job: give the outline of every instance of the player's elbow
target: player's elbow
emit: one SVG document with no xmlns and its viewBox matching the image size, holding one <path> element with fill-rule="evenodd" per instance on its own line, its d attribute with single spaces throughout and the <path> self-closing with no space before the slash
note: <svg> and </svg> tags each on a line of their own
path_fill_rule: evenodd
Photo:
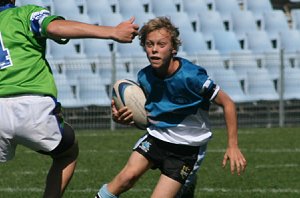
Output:
<svg viewBox="0 0 300 198">
<path fill-rule="evenodd" d="M 53 21 L 48 25 L 46 30 L 47 34 L 48 37 L 54 39 L 61 39 L 65 36 L 63 36 L 64 32 L 63 34 L 63 28 L 65 27 L 62 27 L 62 20 L 55 20 Z"/>
</svg>

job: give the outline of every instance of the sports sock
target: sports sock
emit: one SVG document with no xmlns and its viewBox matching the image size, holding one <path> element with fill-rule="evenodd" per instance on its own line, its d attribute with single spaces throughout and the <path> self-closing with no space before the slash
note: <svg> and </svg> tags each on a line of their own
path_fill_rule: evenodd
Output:
<svg viewBox="0 0 300 198">
<path fill-rule="evenodd" d="M 118 198 L 118 197 L 109 192 L 107 188 L 107 184 L 104 184 L 100 189 L 95 198 Z"/>
</svg>

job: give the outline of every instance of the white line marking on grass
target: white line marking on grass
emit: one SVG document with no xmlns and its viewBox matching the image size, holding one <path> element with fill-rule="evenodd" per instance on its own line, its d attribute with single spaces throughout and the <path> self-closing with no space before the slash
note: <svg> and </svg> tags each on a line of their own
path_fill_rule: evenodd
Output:
<svg viewBox="0 0 300 198">
<path fill-rule="evenodd" d="M 245 189 L 239 189 L 219 188 L 211 188 L 206 187 L 202 188 L 196 188 L 196 191 L 200 192 L 217 193 L 215 192 L 228 193 L 259 193 L 264 194 L 268 193 L 279 194 L 287 193 L 300 194 L 300 190 L 298 189 L 289 189 L 291 188 L 283 189 L 277 189 L 271 188 L 269 189 L 265 188 Z M 0 188 L 0 192 L 14 193 L 17 192 L 42 192 L 45 190 L 41 188 L 12 188 L 8 187 L 6 188 Z M 67 189 L 66 191 L 69 193 L 88 193 L 95 192 L 95 193 L 100 189 L 95 189 L 87 188 L 85 189 Z M 153 190 L 149 188 L 134 188 L 129 191 L 136 192 L 150 192 Z"/>
<path fill-rule="evenodd" d="M 18 175 L 33 175 L 42 174 L 40 173 L 45 174 L 49 173 L 47 172 L 49 171 L 25 171 L 21 170 L 23 171 L 15 171 L 11 174 Z M 86 169 L 75 169 L 75 173 L 87 173 L 91 170 Z"/>
<path fill-rule="evenodd" d="M 231 192 L 238 193 L 272 193 L 276 194 L 283 193 L 291 193 L 300 194 L 300 190 L 298 189 L 264 189 L 259 188 L 253 189 L 235 189 L 217 188 L 198 188 L 195 190 L 200 191 L 209 192 L 213 193 L 216 192 L 233 193 Z"/>
<path fill-rule="evenodd" d="M 279 164 L 273 165 L 265 164 L 265 165 L 263 164 L 261 165 L 257 165 L 254 167 L 258 169 L 263 168 L 267 168 L 267 169 L 271 168 L 298 168 L 299 166 L 299 164 Z"/>
<path fill-rule="evenodd" d="M 121 133 L 113 133 L 115 132 L 109 133 L 104 133 L 98 132 L 100 133 L 84 133 L 76 134 L 77 137 L 123 137 L 124 135 L 129 136 L 136 136 L 136 133 L 125 133 L 127 132 Z"/>
<path fill-rule="evenodd" d="M 45 189 L 37 188 L 13 188 L 7 187 L 9 188 L 0 188 L 0 192 L 13 192 L 11 193 L 20 192 L 43 192 L 44 190 Z"/>
<path fill-rule="evenodd" d="M 242 149 L 244 148 L 240 149 L 245 152 L 260 153 L 300 153 L 300 148 L 290 149 L 258 149 L 260 148 L 256 149 Z M 224 153 L 225 151 L 225 149 L 209 149 L 208 147 L 207 152 L 210 153 L 208 152 L 217 153 Z"/>
<path fill-rule="evenodd" d="M 244 148 L 240 149 L 245 152 L 258 153 L 300 153 L 300 148 L 290 149 L 251 149 L 242 149 Z M 84 149 L 80 150 L 80 153 L 128 153 L 133 151 L 131 149 L 127 150 L 109 149 L 111 150 L 101 149 L 102 150 L 91 149 L 87 150 Z M 225 149 L 209 149 L 208 147 L 207 152 L 210 153 L 224 153 L 225 151 Z M 36 152 L 31 150 L 27 150 L 23 152 L 27 154 L 37 153 Z"/>
</svg>

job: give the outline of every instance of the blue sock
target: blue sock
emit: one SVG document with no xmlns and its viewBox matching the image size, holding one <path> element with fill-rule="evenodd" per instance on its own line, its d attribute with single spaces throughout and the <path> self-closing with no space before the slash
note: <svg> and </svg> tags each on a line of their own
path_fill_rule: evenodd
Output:
<svg viewBox="0 0 300 198">
<path fill-rule="evenodd" d="M 100 189 L 97 195 L 98 195 L 99 198 L 118 198 L 118 197 L 109 192 L 107 188 L 107 184 L 104 184 Z"/>
</svg>

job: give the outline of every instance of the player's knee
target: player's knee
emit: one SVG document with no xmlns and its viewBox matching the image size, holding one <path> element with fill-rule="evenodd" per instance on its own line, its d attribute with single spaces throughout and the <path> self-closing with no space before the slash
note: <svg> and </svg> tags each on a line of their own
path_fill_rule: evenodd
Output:
<svg viewBox="0 0 300 198">
<path fill-rule="evenodd" d="M 64 130 L 62 134 L 62 138 L 60 143 L 59 144 L 54 150 L 50 152 L 52 157 L 55 158 L 60 158 L 67 157 L 75 159 L 77 158 L 79 151 L 78 145 L 73 128 L 67 123 L 65 123 L 64 126 Z"/>
<path fill-rule="evenodd" d="M 139 178 L 138 175 L 137 175 L 132 172 L 126 171 L 128 172 L 122 172 L 119 176 L 118 180 L 119 180 L 122 186 L 122 188 L 127 189 L 128 189 L 132 188 L 138 179 Z"/>
</svg>

